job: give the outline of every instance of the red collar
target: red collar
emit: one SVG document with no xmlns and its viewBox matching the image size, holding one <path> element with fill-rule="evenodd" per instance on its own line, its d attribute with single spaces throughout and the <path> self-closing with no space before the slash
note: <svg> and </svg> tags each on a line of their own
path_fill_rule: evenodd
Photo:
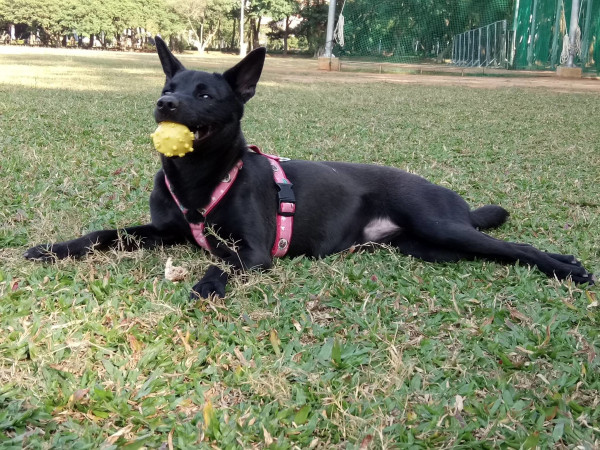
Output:
<svg viewBox="0 0 600 450">
<path fill-rule="evenodd" d="M 271 253 L 273 257 L 282 257 L 287 253 L 291 241 L 293 225 L 293 218 L 295 211 L 295 199 L 292 188 L 292 184 L 287 178 L 279 162 L 284 159 L 277 156 L 264 154 L 258 147 L 251 145 L 249 149 L 268 158 L 272 168 L 274 180 L 278 190 L 278 208 L 275 240 Z M 244 163 L 240 160 L 236 164 L 214 190 L 211 196 L 211 200 L 208 205 L 197 210 L 205 219 L 227 193 L 233 184 Z M 205 222 L 196 224 L 189 222 L 190 228 L 195 240 L 199 246 L 210 252 L 211 249 L 204 234 Z M 174 193 L 165 173 L 165 183 L 175 202 L 185 216 L 188 211 L 180 202 Z"/>
</svg>

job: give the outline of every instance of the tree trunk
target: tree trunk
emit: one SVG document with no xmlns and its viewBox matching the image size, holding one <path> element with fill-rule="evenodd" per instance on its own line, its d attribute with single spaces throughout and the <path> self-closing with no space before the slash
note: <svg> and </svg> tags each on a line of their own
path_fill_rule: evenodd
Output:
<svg viewBox="0 0 600 450">
<path fill-rule="evenodd" d="M 232 35 L 230 43 L 230 50 L 233 50 L 235 47 L 235 41 L 237 26 L 237 21 L 234 17 L 233 22 L 233 28 Z"/>
<path fill-rule="evenodd" d="M 256 18 L 251 19 L 252 41 L 252 49 L 254 49 L 260 47 L 259 37 L 260 33 L 260 29 L 262 17 L 259 16 L 257 21 Z"/>
<path fill-rule="evenodd" d="M 205 47 L 204 34 L 204 22 L 201 23 L 199 40 L 200 42 L 200 46 L 198 49 L 199 54 L 202 55 L 204 52 Z"/>
<path fill-rule="evenodd" d="M 284 20 L 285 20 L 285 27 L 283 39 L 284 39 L 283 55 L 287 55 L 288 51 L 288 46 L 289 26 L 290 16 L 286 16 Z"/>
<path fill-rule="evenodd" d="M 250 35 L 248 41 L 249 47 L 249 51 L 253 50 L 255 47 L 255 26 L 256 18 L 252 17 L 251 17 L 249 21 L 249 33 Z"/>
</svg>

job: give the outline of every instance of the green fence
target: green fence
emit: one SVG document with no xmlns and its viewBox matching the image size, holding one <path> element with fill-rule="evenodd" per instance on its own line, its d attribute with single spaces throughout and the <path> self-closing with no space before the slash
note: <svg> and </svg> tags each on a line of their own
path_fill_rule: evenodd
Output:
<svg viewBox="0 0 600 450">
<path fill-rule="evenodd" d="M 343 2 L 338 1 L 338 30 L 342 29 L 343 33 L 337 35 L 337 44 L 333 51 L 335 55 L 346 59 L 403 62 L 421 61 L 437 57 L 446 59 L 450 58 L 452 49 L 452 39 L 454 35 L 501 20 L 512 19 L 512 15 L 514 0 L 378 0 L 347 0 Z"/>
<path fill-rule="evenodd" d="M 505 40 L 509 45 L 505 52 L 506 60 L 501 66 L 518 69 L 554 70 L 560 62 L 564 36 L 569 30 L 572 0 L 350 0 L 338 1 L 338 19 L 334 54 L 347 61 L 419 62 L 435 60 L 464 59 L 464 53 L 456 53 L 455 36 L 471 38 L 471 33 L 478 29 L 485 29 L 495 22 L 506 20 L 508 25 Z M 587 72 L 600 73 L 600 0 L 579 0 L 580 55 L 574 61 Z M 477 61 L 490 59 L 490 50 L 486 34 L 485 48 L 474 54 Z"/>
<path fill-rule="evenodd" d="M 519 0 L 515 6 L 515 16 L 513 28 L 515 35 L 512 66 L 517 69 L 555 69 L 561 62 L 561 56 L 565 34 L 571 34 L 570 23 L 572 0 Z M 584 71 L 600 73 L 600 0 L 580 0 L 579 14 L 580 42 L 581 53 L 575 58 L 575 64 L 582 67 Z"/>
</svg>

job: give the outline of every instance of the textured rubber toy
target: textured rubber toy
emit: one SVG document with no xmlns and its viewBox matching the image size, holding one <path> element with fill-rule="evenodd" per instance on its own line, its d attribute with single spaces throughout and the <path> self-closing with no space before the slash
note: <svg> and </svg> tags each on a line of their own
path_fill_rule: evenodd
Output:
<svg viewBox="0 0 600 450">
<path fill-rule="evenodd" d="M 188 153 L 193 151 L 193 146 L 194 134 L 185 126 L 181 124 L 170 122 L 160 122 L 154 133 L 151 134 L 155 148 L 159 152 L 169 157 L 176 156 L 181 157 Z"/>
</svg>

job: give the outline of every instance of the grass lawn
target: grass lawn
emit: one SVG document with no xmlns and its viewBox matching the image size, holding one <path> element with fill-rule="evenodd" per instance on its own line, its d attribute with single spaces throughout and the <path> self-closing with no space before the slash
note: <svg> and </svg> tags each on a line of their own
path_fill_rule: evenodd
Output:
<svg viewBox="0 0 600 450">
<path fill-rule="evenodd" d="M 600 290 L 549 280 L 537 270 L 482 261 L 431 265 L 384 248 L 373 253 L 341 253 L 322 260 L 280 259 L 268 274 L 249 274 L 230 283 L 225 300 L 188 302 L 188 292 L 211 262 L 208 255 L 189 246 L 150 251 L 97 253 L 81 261 L 68 260 L 48 265 L 25 261 L 21 255 L 31 245 L 74 238 L 88 231 L 148 222 L 148 198 L 159 159 L 148 138 L 155 127 L 152 112 L 164 80 L 156 55 L 14 50 L 0 53 L 0 359 L 0 448 L 335 448 L 598 448 L 600 444 Z M 410 83 L 316 73 L 314 61 L 269 58 L 257 95 L 248 105 L 244 122 L 247 141 L 291 158 L 342 160 L 392 165 L 420 174 L 463 195 L 474 207 L 495 201 L 511 211 L 509 223 L 491 233 L 496 237 L 527 242 L 549 251 L 576 254 L 591 271 L 600 271 L 600 94 L 503 87 L 490 89 Z M 234 64 L 236 58 L 182 58 L 189 68 L 219 70 Z M 177 285 L 163 279 L 166 258 L 188 268 L 191 274 Z"/>
</svg>

